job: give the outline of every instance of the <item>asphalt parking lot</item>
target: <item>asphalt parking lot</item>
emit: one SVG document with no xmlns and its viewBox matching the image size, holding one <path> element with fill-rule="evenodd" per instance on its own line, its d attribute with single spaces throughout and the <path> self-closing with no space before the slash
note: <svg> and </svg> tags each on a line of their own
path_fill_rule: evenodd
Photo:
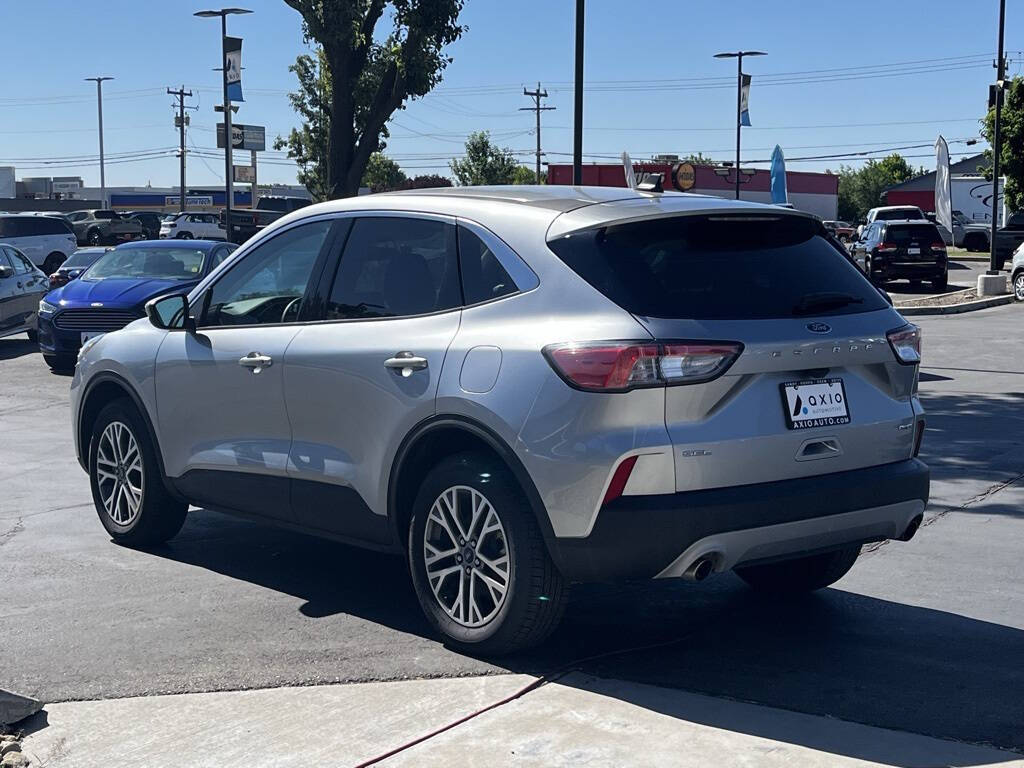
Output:
<svg viewBox="0 0 1024 768">
<path fill-rule="evenodd" d="M 969 288 L 976 288 L 978 275 L 986 272 L 988 268 L 988 260 L 981 260 L 984 254 L 970 254 L 970 259 L 959 259 L 954 255 L 950 257 L 948 285 L 945 291 L 937 291 L 927 282 L 912 286 L 908 280 L 900 280 L 887 283 L 882 286 L 897 303 L 902 300 L 916 298 L 961 290 Z"/>
<path fill-rule="evenodd" d="M 776 602 L 755 597 L 729 574 L 699 584 L 668 582 L 577 588 L 562 626 L 543 649 L 494 663 L 451 652 L 429 635 L 401 560 L 196 509 L 178 538 L 149 552 L 113 546 L 94 515 L 86 477 L 74 458 L 69 425 L 68 377 L 51 374 L 24 336 L 0 341 L 0 685 L 51 701 L 339 682 L 549 671 L 569 664 L 597 676 L 649 683 L 901 730 L 1024 752 L 1024 557 L 1024 353 L 1019 342 L 1024 309 L 1011 305 L 964 315 L 915 318 L 926 334 L 920 392 L 929 416 L 923 454 L 933 471 L 932 498 L 925 525 L 912 543 L 875 545 L 836 587 L 798 601 Z M 741 731 L 745 723 L 707 723 Z"/>
</svg>

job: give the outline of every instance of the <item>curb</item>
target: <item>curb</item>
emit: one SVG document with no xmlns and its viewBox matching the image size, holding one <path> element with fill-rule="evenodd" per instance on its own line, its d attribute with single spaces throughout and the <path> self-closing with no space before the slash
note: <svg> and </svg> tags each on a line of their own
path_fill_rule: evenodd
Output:
<svg viewBox="0 0 1024 768">
<path fill-rule="evenodd" d="M 1001 296 L 990 297 L 952 305 L 945 305 L 894 307 L 899 313 L 905 316 L 926 315 L 943 315 L 964 313 L 1012 303 L 1014 299 L 1013 293 Z"/>
</svg>

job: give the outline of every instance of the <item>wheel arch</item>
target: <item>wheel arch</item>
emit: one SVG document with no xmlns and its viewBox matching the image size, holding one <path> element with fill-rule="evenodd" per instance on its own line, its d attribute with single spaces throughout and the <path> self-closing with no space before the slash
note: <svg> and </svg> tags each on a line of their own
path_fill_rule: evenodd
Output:
<svg viewBox="0 0 1024 768">
<path fill-rule="evenodd" d="M 477 450 L 491 455 L 510 470 L 527 498 L 544 538 L 549 553 L 554 557 L 557 551 L 553 529 L 538 491 L 525 467 L 508 444 L 493 430 L 477 421 L 463 416 L 445 415 L 430 418 L 420 423 L 406 436 L 395 455 L 389 477 L 387 496 L 388 519 L 396 542 L 405 550 L 413 503 L 421 481 L 428 471 L 443 458 L 468 450 Z"/>
<path fill-rule="evenodd" d="M 153 448 L 162 483 L 169 493 L 180 499 L 180 495 L 168 481 L 161 452 L 152 420 L 142 400 L 125 378 L 114 372 L 106 371 L 97 374 L 90 379 L 82 396 L 81 405 L 78 410 L 78 421 L 75 427 L 79 449 L 78 454 L 79 462 L 85 470 L 89 472 L 88 461 L 93 426 L 99 414 L 106 405 L 118 399 L 127 399 L 132 402 L 143 421 Z"/>
</svg>

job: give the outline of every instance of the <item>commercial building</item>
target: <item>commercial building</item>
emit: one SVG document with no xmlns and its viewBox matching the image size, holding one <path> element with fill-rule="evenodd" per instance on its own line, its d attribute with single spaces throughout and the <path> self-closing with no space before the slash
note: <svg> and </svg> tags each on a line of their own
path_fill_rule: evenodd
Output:
<svg viewBox="0 0 1024 768">
<path fill-rule="evenodd" d="M 835 174 L 798 171 L 787 171 L 786 175 L 789 201 L 796 209 L 812 213 L 826 220 L 837 219 L 839 177 Z M 687 192 L 734 199 L 735 185 L 730 180 L 715 174 L 715 166 L 694 164 L 693 186 Z M 622 163 L 588 164 L 582 166 L 582 184 L 587 185 L 626 187 L 625 172 Z M 771 203 L 770 175 L 767 170 L 757 169 L 741 186 L 741 200 Z M 671 178 L 672 164 L 667 162 L 633 163 L 635 173 L 663 173 L 665 190 L 673 189 Z M 572 184 L 572 164 L 551 164 L 548 168 L 548 184 Z"/>
</svg>

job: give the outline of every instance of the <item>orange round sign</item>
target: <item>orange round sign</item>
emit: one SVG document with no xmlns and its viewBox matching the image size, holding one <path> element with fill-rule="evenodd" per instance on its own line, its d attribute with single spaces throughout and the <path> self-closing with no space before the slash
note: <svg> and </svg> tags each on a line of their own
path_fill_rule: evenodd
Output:
<svg viewBox="0 0 1024 768">
<path fill-rule="evenodd" d="M 696 174 L 694 166 L 689 162 L 681 162 L 675 164 L 672 169 L 671 178 L 676 189 L 680 191 L 687 191 L 693 188 L 696 182 Z"/>
</svg>

